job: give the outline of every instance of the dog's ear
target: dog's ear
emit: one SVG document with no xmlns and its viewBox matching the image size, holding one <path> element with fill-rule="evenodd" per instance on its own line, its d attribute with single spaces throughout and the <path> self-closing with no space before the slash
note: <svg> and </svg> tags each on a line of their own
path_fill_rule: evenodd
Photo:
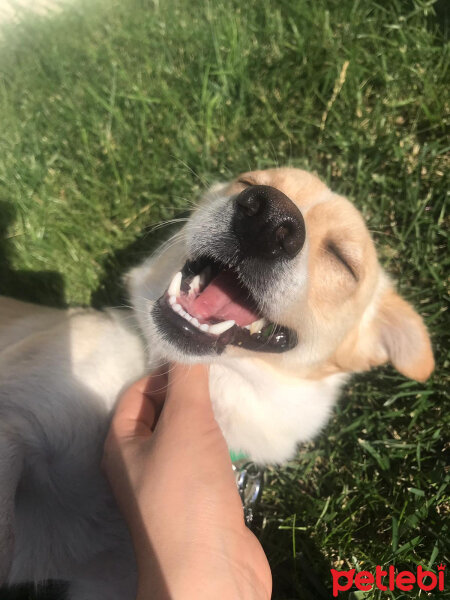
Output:
<svg viewBox="0 0 450 600">
<path fill-rule="evenodd" d="M 402 298 L 393 290 L 389 290 L 382 296 L 375 321 L 375 325 L 379 344 L 381 345 L 382 353 L 386 352 L 386 359 L 401 373 L 407 377 L 422 382 L 428 378 L 434 369 L 434 360 L 429 335 L 421 317 L 417 314 L 411 305 Z"/>
</svg>

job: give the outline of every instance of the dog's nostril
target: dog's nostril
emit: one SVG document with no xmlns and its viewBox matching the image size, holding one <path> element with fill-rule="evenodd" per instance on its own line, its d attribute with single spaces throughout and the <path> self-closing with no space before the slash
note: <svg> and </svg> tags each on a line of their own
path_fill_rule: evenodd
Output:
<svg viewBox="0 0 450 600">
<path fill-rule="evenodd" d="M 260 200 L 256 194 L 249 193 L 245 194 L 240 194 L 237 198 L 237 203 L 243 213 L 247 216 L 254 216 L 258 214 L 260 210 L 261 206 Z"/>
<path fill-rule="evenodd" d="M 293 257 L 299 252 L 303 245 L 304 241 L 303 235 L 301 231 L 300 232 L 294 223 L 284 223 L 278 227 L 275 233 L 276 240 L 278 244 L 288 256 Z"/>
</svg>

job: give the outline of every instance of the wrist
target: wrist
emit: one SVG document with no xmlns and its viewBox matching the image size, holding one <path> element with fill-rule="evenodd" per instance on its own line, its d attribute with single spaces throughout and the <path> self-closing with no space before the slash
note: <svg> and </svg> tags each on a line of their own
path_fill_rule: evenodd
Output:
<svg viewBox="0 0 450 600">
<path fill-rule="evenodd" d="M 137 600 L 189 600 L 210 600 L 214 598 L 218 600 L 234 598 L 232 600 L 270 600 L 270 593 L 255 571 L 246 565 L 222 564 L 212 567 L 208 564 L 209 560 L 199 561 L 197 566 L 182 564 L 178 564 L 163 570 L 158 564 L 148 565 L 144 573 L 141 568 L 138 584 Z"/>
</svg>

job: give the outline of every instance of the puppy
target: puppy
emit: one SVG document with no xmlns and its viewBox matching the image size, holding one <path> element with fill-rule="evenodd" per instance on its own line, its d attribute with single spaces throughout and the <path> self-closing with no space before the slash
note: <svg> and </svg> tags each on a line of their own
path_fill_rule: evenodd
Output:
<svg viewBox="0 0 450 600">
<path fill-rule="evenodd" d="M 325 425 L 340 391 L 350 375 L 390 361 L 404 376 L 423 382 L 435 367 L 430 342 L 424 323 L 410 305 L 399 296 L 379 264 L 372 239 L 357 208 L 309 173 L 288 168 L 245 173 L 229 184 L 214 186 L 205 196 L 184 227 L 155 254 L 128 275 L 128 285 L 135 310 L 78 310 L 60 311 L 0 298 L 0 583 L 57 579 L 70 581 L 69 596 L 72 600 L 131 600 L 135 595 L 136 575 L 130 539 L 99 468 L 103 441 L 116 398 L 124 387 L 163 360 L 209 363 L 211 397 L 215 414 L 230 449 L 242 452 L 258 463 L 282 463 L 294 455 L 298 443 L 311 439 Z"/>
</svg>

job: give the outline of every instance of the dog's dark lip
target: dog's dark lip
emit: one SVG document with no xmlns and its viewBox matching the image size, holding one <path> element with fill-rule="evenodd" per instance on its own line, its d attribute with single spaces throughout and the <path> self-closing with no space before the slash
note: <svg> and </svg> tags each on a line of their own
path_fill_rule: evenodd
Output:
<svg viewBox="0 0 450 600">
<path fill-rule="evenodd" d="M 287 327 L 279 324 L 271 323 L 260 332 L 251 334 L 248 329 L 235 325 L 218 336 L 201 330 L 172 309 L 167 292 L 157 300 L 152 310 L 152 317 L 161 335 L 168 341 L 188 354 L 202 355 L 215 354 L 221 354 L 227 346 L 234 346 L 256 352 L 277 353 L 282 353 L 294 348 L 298 342 L 297 334 Z M 183 280 L 181 286 L 189 286 L 188 281 L 207 264 L 211 264 L 213 270 L 218 271 L 222 265 L 216 260 L 204 256 L 194 261 L 187 261 L 182 270 Z"/>
<path fill-rule="evenodd" d="M 161 334 L 169 341 L 190 354 L 204 355 L 213 353 L 220 354 L 224 351 L 227 345 L 231 345 L 258 352 L 282 353 L 294 348 L 298 342 L 297 335 L 287 327 L 275 325 L 272 333 L 267 337 L 261 334 L 255 334 L 251 335 L 249 331 L 235 325 L 219 336 L 212 335 L 201 331 L 178 314 L 173 311 L 168 301 L 168 297 L 165 293 L 155 304 L 152 311 L 152 317 Z"/>
<path fill-rule="evenodd" d="M 213 353 L 222 353 L 225 347 L 218 344 L 219 338 L 207 334 L 199 330 L 179 315 L 173 311 L 168 302 L 167 294 L 163 294 L 155 304 L 152 310 L 152 318 L 162 336 L 168 341 L 177 346 L 182 350 L 189 354 L 202 355 L 207 355 Z"/>
</svg>

